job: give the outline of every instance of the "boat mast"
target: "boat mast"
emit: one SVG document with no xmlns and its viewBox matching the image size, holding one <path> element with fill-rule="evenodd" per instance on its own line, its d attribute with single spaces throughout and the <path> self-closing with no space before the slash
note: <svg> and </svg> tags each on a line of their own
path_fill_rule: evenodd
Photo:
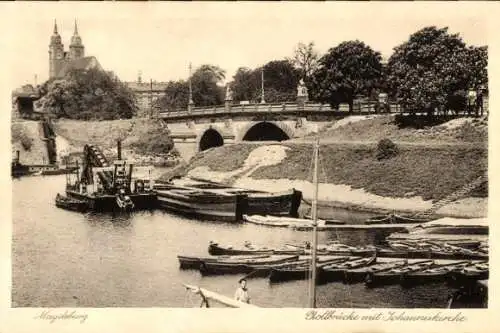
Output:
<svg viewBox="0 0 500 333">
<path fill-rule="evenodd" d="M 311 267 L 312 273 L 311 277 L 310 308 L 316 308 L 316 274 L 317 276 L 316 267 L 317 237 L 317 211 L 318 189 L 318 171 L 319 149 L 319 137 L 315 140 L 314 151 L 314 170 L 313 177 L 314 191 L 312 205 L 312 225 L 313 229 L 312 252 L 312 265 Z"/>
</svg>

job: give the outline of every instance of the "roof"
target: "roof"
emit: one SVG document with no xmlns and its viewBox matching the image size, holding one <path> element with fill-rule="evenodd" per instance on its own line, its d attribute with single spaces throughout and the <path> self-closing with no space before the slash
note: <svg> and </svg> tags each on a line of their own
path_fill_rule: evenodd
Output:
<svg viewBox="0 0 500 333">
<path fill-rule="evenodd" d="M 30 84 L 26 84 L 21 87 L 18 88 L 11 92 L 13 97 L 38 98 L 39 94 L 37 90 Z"/>
<path fill-rule="evenodd" d="M 167 88 L 167 83 L 165 82 L 151 82 L 153 83 L 147 82 L 125 82 L 126 85 L 132 90 L 138 92 L 150 92 L 151 90 L 156 91 L 163 91 Z"/>
<path fill-rule="evenodd" d="M 84 57 L 76 59 L 66 61 L 64 65 L 60 70 L 57 75 L 57 77 L 63 77 L 71 70 L 75 69 L 79 69 L 86 70 L 94 68 L 101 70 L 102 70 L 102 68 L 98 61 L 96 57 L 92 56 L 87 56 L 89 57 Z"/>
</svg>

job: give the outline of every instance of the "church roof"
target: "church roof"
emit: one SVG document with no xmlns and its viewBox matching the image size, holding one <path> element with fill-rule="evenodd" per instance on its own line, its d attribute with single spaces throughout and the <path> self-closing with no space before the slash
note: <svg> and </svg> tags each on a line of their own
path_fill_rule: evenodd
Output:
<svg viewBox="0 0 500 333">
<path fill-rule="evenodd" d="M 79 69 L 86 70 L 95 68 L 101 70 L 102 70 L 102 68 L 98 61 L 96 57 L 92 56 L 87 56 L 89 57 L 84 57 L 76 59 L 66 61 L 62 68 L 60 70 L 57 75 L 57 77 L 63 77 L 71 70 L 75 69 Z"/>
</svg>

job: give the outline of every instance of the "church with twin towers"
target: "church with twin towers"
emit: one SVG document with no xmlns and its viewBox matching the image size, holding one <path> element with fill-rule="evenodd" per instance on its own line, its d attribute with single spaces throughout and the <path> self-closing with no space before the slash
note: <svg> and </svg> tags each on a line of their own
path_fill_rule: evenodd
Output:
<svg viewBox="0 0 500 333">
<path fill-rule="evenodd" d="M 71 38 L 68 50 L 66 51 L 62 42 L 62 38 L 58 31 L 58 26 L 56 20 L 54 23 L 54 28 L 53 33 L 50 39 L 49 50 L 49 78 L 60 78 L 64 77 L 66 73 L 72 69 L 84 69 L 97 68 L 102 70 L 102 68 L 97 60 L 94 56 L 85 56 L 85 48 L 78 32 L 78 27 L 75 19 L 73 36 Z"/>
</svg>

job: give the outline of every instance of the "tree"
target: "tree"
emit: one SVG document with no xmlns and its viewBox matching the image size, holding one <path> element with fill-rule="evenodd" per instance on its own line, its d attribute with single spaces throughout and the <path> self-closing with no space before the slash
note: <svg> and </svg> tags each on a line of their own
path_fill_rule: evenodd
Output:
<svg viewBox="0 0 500 333">
<path fill-rule="evenodd" d="M 157 103 L 160 109 L 167 110 L 170 112 L 178 110 L 186 109 L 187 105 L 189 101 L 189 83 L 185 81 L 179 80 L 181 81 L 169 81 L 166 86 L 164 93 L 157 101 Z"/>
<path fill-rule="evenodd" d="M 248 68 L 240 67 L 234 76 L 230 86 L 233 92 L 233 96 L 234 100 L 241 101 L 243 100 L 256 102 L 260 101 L 261 96 L 262 78 L 262 70 L 264 73 L 264 89 L 266 102 L 271 103 L 292 101 L 295 100 L 297 87 L 299 79 L 299 73 L 288 60 L 277 60 L 266 63 L 263 67 L 259 67 L 252 70 Z"/>
<path fill-rule="evenodd" d="M 260 90 L 261 79 L 260 74 L 249 68 L 244 67 L 240 67 L 236 72 L 231 83 L 230 82 L 230 87 L 233 93 L 233 99 L 237 101 L 256 101 L 261 97 L 258 93 Z"/>
<path fill-rule="evenodd" d="M 296 91 L 299 80 L 299 73 L 288 60 L 273 60 L 263 66 L 264 76 L 264 86 L 266 102 L 272 103 L 277 102 L 281 102 L 294 101 L 296 96 Z M 255 70 L 260 73 L 261 69 L 259 68 Z"/>
<path fill-rule="evenodd" d="M 422 110 L 431 113 L 436 109 L 463 109 L 466 95 L 468 89 L 477 89 L 480 84 L 487 84 L 487 50 L 484 46 L 479 48 L 467 47 L 458 34 L 449 34 L 447 28 L 426 27 L 411 35 L 408 41 L 396 47 L 388 62 L 387 75 L 387 80 L 391 96 L 398 99 L 402 106 L 412 111 Z"/>
<path fill-rule="evenodd" d="M 191 77 L 192 95 L 195 106 L 210 106 L 223 104 L 225 90 L 220 84 L 225 79 L 225 72 L 218 66 L 205 64 L 195 70 Z M 164 91 L 164 95 L 159 98 L 157 102 L 158 106 L 162 109 L 166 109 L 169 111 L 183 110 L 187 108 L 189 100 L 189 81 L 178 80 L 180 81 L 169 81 Z"/>
<path fill-rule="evenodd" d="M 132 91 L 115 77 L 107 73 L 97 69 L 91 69 L 85 70 L 79 69 L 75 69 L 68 72 L 63 79 L 55 80 L 50 80 L 42 85 L 40 91 L 43 96 L 40 101 L 41 106 L 51 111 L 59 117 L 87 120 L 93 119 L 98 120 L 107 120 L 125 118 L 130 118 L 136 113 L 137 109 L 135 97 Z"/>
<path fill-rule="evenodd" d="M 220 67 L 212 65 L 202 65 L 194 72 L 191 79 L 193 94 L 193 100 L 196 106 L 206 106 L 219 105 L 223 104 L 225 91 L 223 87 L 219 85 L 225 79 L 225 72 Z"/>
<path fill-rule="evenodd" d="M 343 42 L 335 47 L 330 49 L 325 55 L 321 57 L 318 63 L 318 67 L 313 74 L 311 80 L 310 94 L 313 99 L 336 106 L 340 103 L 345 102 L 349 103 L 349 111 L 352 112 L 354 96 L 362 94 L 368 97 L 380 80 L 382 75 L 381 55 L 359 40 Z"/>
<path fill-rule="evenodd" d="M 314 42 L 309 42 L 307 45 L 301 42 L 296 46 L 293 56 L 289 60 L 299 72 L 300 79 L 301 77 L 307 85 L 311 77 L 317 66 L 319 57 L 318 53 L 314 48 Z"/>
</svg>

